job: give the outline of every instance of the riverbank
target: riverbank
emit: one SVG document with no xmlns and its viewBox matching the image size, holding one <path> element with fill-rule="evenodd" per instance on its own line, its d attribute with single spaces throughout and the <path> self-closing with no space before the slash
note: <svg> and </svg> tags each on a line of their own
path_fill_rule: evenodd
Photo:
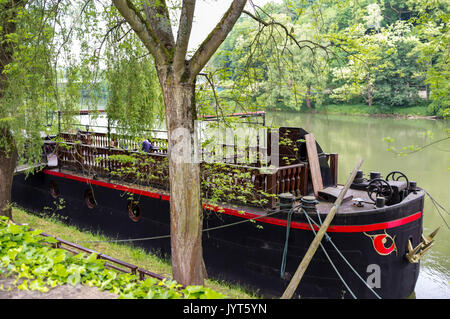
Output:
<svg viewBox="0 0 450 319">
<path fill-rule="evenodd" d="M 427 105 L 421 105 L 409 107 L 398 107 L 394 108 L 390 107 L 374 105 L 370 106 L 362 104 L 329 104 L 313 109 L 313 113 L 330 114 L 355 115 L 360 116 L 386 117 L 393 118 L 420 119 L 440 119 L 440 117 L 429 114 Z"/>
<path fill-rule="evenodd" d="M 128 245 L 114 243 L 113 239 L 105 237 L 99 234 L 95 234 L 81 231 L 75 227 L 68 226 L 55 218 L 51 218 L 39 217 L 24 210 L 18 207 L 13 207 L 13 218 L 16 223 L 25 224 L 29 225 L 32 229 L 38 229 L 53 236 L 78 244 L 84 247 L 137 266 L 140 268 L 159 274 L 165 277 L 171 277 L 171 266 L 169 261 L 161 259 L 139 248 Z M 227 296 L 232 299 L 250 299 L 258 297 L 247 292 L 239 286 L 235 286 L 222 282 L 211 280 L 206 280 L 205 286 Z"/>
</svg>

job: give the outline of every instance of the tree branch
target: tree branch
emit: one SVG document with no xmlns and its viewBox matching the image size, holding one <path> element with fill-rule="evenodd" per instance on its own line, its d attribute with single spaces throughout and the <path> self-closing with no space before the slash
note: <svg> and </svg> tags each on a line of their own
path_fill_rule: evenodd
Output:
<svg viewBox="0 0 450 319">
<path fill-rule="evenodd" d="M 190 70 L 189 78 L 192 82 L 198 73 L 200 72 L 225 39 L 234 26 L 243 11 L 245 5 L 248 0 L 233 0 L 233 1 L 229 8 L 220 21 L 213 30 L 203 42 L 197 50 L 189 62 Z"/>
<path fill-rule="evenodd" d="M 294 35 L 290 32 L 286 26 L 272 19 L 272 20 L 268 22 L 263 20 L 262 18 L 258 17 L 251 13 L 246 10 L 243 10 L 243 13 L 247 14 L 247 15 L 261 24 L 265 27 L 267 27 L 275 25 L 280 27 L 284 30 L 287 37 L 289 38 L 301 49 L 305 47 L 309 48 L 312 52 L 314 55 L 314 49 L 307 45 L 302 45 L 301 43 L 314 45 L 312 46 L 317 47 L 318 47 L 324 50 L 327 54 L 328 56 L 328 47 L 310 40 L 297 40 Z"/>
<path fill-rule="evenodd" d="M 170 20 L 168 9 L 165 0 L 147 0 L 144 4 L 144 10 L 146 14 L 146 18 L 149 25 L 153 27 L 152 31 L 153 30 L 157 38 L 164 44 L 165 48 L 170 51 L 175 45 Z"/>
<path fill-rule="evenodd" d="M 174 54 L 173 65 L 174 72 L 178 73 L 184 69 L 187 50 L 192 27 L 195 5 L 196 0 L 183 0 L 183 3 L 180 17 L 179 26 L 176 45 Z"/>
<path fill-rule="evenodd" d="M 141 40 L 145 46 L 153 56 L 158 65 L 163 65 L 168 63 L 169 55 L 166 48 L 157 37 L 155 33 L 136 7 L 131 3 L 131 0 L 113 0 L 113 3 Z"/>
<path fill-rule="evenodd" d="M 207 73 L 200 73 L 197 75 L 203 75 L 207 80 L 210 85 L 213 92 L 214 97 L 216 106 L 216 117 L 219 118 L 217 111 L 217 109 L 220 109 L 220 105 L 216 91 L 214 84 Z M 222 111 L 221 109 L 222 117 L 224 117 L 224 115 Z"/>
</svg>

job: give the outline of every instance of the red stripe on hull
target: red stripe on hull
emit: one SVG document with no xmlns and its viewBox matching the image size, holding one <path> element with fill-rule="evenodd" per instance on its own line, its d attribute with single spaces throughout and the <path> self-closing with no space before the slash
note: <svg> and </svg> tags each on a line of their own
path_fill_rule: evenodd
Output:
<svg viewBox="0 0 450 319">
<path fill-rule="evenodd" d="M 56 176 L 86 183 L 100 186 L 110 188 L 116 190 L 127 192 L 139 195 L 160 199 L 162 195 L 160 194 L 128 187 L 120 185 L 105 182 L 97 180 L 90 179 L 77 176 L 49 170 L 42 170 L 46 174 Z"/>
<path fill-rule="evenodd" d="M 422 212 L 418 212 L 414 214 L 400 219 L 381 223 L 362 225 L 330 225 L 327 232 L 341 232 L 345 233 L 358 232 L 366 232 L 387 229 L 401 226 L 414 221 L 420 219 Z M 260 216 L 259 215 L 221 207 L 208 205 L 203 205 L 207 209 L 244 218 L 253 219 L 257 218 L 258 221 L 286 227 L 288 221 L 280 219 L 268 217 L 256 218 Z M 310 224 L 305 223 L 295 222 L 291 222 L 290 227 L 296 229 L 311 230 Z M 315 231 L 319 230 L 319 227 L 313 225 Z"/>
<path fill-rule="evenodd" d="M 401 226 L 417 220 L 421 218 L 423 212 L 418 212 L 406 217 L 390 221 L 379 223 L 364 225 L 330 225 L 327 232 L 348 233 L 374 231 L 387 229 Z M 170 196 L 166 195 L 142 190 L 96 180 L 80 177 L 74 175 L 48 170 L 42 170 L 46 174 L 74 180 L 82 182 L 136 194 L 168 201 L 170 200 Z M 288 225 L 286 220 L 269 217 L 259 217 L 260 215 L 250 213 L 233 209 L 210 205 L 208 204 L 203 204 L 203 207 L 209 210 L 248 219 L 253 219 L 257 218 L 257 221 L 285 227 Z M 290 228 L 305 230 L 312 230 L 308 223 L 291 222 Z M 317 226 L 313 225 L 315 230 L 319 229 Z"/>
</svg>

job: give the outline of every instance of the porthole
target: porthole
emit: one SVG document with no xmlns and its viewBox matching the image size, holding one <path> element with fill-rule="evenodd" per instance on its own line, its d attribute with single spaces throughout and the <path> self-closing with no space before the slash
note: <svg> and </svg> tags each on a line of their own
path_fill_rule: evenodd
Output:
<svg viewBox="0 0 450 319">
<path fill-rule="evenodd" d="M 85 191 L 85 197 L 84 195 L 85 201 L 88 207 L 92 209 L 92 208 L 96 207 L 97 203 L 95 199 L 94 195 L 91 189 L 89 189 Z"/>
<path fill-rule="evenodd" d="M 56 199 L 60 194 L 59 189 L 57 185 L 54 181 L 51 181 L 50 184 L 49 189 L 50 187 L 50 193 L 52 197 Z"/>
<path fill-rule="evenodd" d="M 130 219 L 131 219 L 135 222 L 138 222 L 141 218 L 141 210 L 139 204 L 139 202 L 130 200 L 128 202 L 128 212 Z"/>
</svg>

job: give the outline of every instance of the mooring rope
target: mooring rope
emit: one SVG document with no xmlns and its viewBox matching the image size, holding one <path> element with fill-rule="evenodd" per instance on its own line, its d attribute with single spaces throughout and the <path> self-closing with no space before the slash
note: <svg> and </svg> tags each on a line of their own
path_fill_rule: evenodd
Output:
<svg viewBox="0 0 450 319">
<path fill-rule="evenodd" d="M 284 250 L 283 248 L 282 260 L 280 270 L 280 278 L 284 279 L 285 271 L 287 256 L 288 249 L 288 245 L 290 230 L 291 221 L 292 215 L 295 209 L 301 207 L 302 204 L 296 204 L 298 205 L 292 207 L 288 214 L 287 221 L 286 232 Z M 313 204 L 314 204 L 318 201 L 315 200 L 311 201 L 307 199 L 303 198 L 300 200 L 306 203 Z"/>
<path fill-rule="evenodd" d="M 337 247 L 333 242 L 330 236 L 326 233 L 325 232 L 325 237 L 328 242 L 332 245 L 337 252 L 349 267 L 356 275 L 369 289 L 378 299 L 382 299 L 367 283 L 359 274 L 340 251 Z M 306 212 L 302 207 L 302 211 L 306 217 L 310 226 L 314 233 L 315 234 L 316 233 L 310 222 L 310 219 L 318 228 L 319 226 Z M 331 259 L 325 251 L 325 248 L 320 244 L 322 249 L 335 270 L 340 278 L 342 278 L 341 277 Z M 322 225 L 322 221 L 320 217 L 320 214 L 317 214 L 319 219 L 320 225 Z M 346 287 L 348 288 L 347 284 L 341 279 Z M 350 289 L 349 290 L 353 297 L 354 296 Z M 353 298 L 357 299 L 356 297 Z"/>
<path fill-rule="evenodd" d="M 286 232 L 285 243 L 282 257 L 282 261 L 280 271 L 280 276 L 282 279 L 284 278 L 286 263 L 288 247 L 289 236 L 290 230 L 291 221 L 292 215 L 294 211 L 294 208 L 292 208 L 288 213 L 286 229 Z"/>
<path fill-rule="evenodd" d="M 436 210 L 446 225 L 448 230 L 450 228 L 447 222 L 444 217 L 441 213 L 440 209 L 441 209 L 448 215 L 450 215 L 450 213 L 438 202 L 426 191 L 424 190 L 425 192 L 428 196 L 432 202 Z"/>
<path fill-rule="evenodd" d="M 206 232 L 233 226 L 244 223 L 249 222 L 251 222 L 258 219 L 268 217 L 272 215 L 277 214 L 282 212 L 286 212 L 286 210 L 275 210 L 277 211 L 270 212 L 264 215 L 258 216 L 244 220 L 232 223 L 205 229 L 202 229 L 202 232 Z M 106 243 L 125 242 L 144 241 L 149 240 L 169 238 L 171 237 L 170 233 L 169 235 L 165 235 L 149 237 L 136 238 L 132 239 L 118 239 L 114 240 L 92 241 L 78 241 L 75 243 Z"/>
<path fill-rule="evenodd" d="M 357 299 L 356 295 L 354 294 L 340 273 L 334 263 L 333 263 L 322 243 L 320 243 L 320 246 L 322 250 L 326 256 L 330 263 L 333 268 L 341 281 L 348 290 L 354 299 Z M 313 233 L 314 233 L 314 236 L 316 236 L 316 232 L 314 229 L 313 225 L 311 224 L 311 220 L 317 225 L 312 218 L 311 219 L 303 208 L 301 210 L 302 212 L 305 216 Z"/>
</svg>

